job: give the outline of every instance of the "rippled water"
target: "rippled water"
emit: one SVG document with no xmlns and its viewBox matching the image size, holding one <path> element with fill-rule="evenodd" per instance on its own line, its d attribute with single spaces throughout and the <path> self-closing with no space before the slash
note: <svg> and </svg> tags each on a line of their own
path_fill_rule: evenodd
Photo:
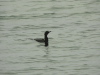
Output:
<svg viewBox="0 0 100 75">
<path fill-rule="evenodd" d="M 0 0 L 0 75 L 100 75 L 100 24 L 100 1 L 98 0 Z M 48 30 L 53 31 L 48 35 L 49 39 L 49 46 L 47 47 L 43 46 L 43 44 L 38 43 L 33 40 L 28 39 L 31 38 L 42 38 L 46 30 Z"/>
</svg>

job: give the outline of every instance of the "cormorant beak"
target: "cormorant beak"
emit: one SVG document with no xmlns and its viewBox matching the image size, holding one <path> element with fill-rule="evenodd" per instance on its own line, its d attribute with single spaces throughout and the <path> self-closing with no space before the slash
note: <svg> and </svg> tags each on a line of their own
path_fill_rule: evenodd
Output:
<svg viewBox="0 0 100 75">
<path fill-rule="evenodd" d="M 51 32 L 50 30 L 49 33 Z"/>
</svg>

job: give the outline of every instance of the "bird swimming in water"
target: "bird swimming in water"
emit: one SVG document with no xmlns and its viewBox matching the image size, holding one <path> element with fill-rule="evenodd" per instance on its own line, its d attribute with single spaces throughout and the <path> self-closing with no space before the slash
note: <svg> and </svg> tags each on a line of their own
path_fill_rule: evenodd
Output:
<svg viewBox="0 0 100 75">
<path fill-rule="evenodd" d="M 43 38 L 39 38 L 33 39 L 36 41 L 41 43 L 45 43 L 45 46 L 48 46 L 48 39 L 47 35 L 52 31 L 45 31 L 44 36 L 44 40 Z"/>
</svg>

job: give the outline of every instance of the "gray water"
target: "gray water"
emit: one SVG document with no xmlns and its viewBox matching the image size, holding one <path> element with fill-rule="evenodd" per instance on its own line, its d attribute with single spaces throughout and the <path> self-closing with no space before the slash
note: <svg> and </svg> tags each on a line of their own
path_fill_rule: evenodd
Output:
<svg viewBox="0 0 100 75">
<path fill-rule="evenodd" d="M 100 75 L 100 0 L 0 0 L 0 75 Z M 30 38 L 34 39 L 35 38 L 42 38 L 46 30 L 50 30 L 52 32 L 48 35 L 49 39 L 49 46 L 45 48 L 44 44 L 41 44 L 35 41 L 36 40 L 31 40 Z"/>
</svg>

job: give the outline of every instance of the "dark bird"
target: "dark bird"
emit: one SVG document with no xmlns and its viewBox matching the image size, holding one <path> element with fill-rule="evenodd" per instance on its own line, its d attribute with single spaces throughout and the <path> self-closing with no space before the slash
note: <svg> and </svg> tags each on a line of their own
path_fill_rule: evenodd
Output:
<svg viewBox="0 0 100 75">
<path fill-rule="evenodd" d="M 45 46 L 48 46 L 48 39 L 47 35 L 52 31 L 45 31 L 44 36 L 44 40 L 43 38 L 39 38 L 33 39 L 36 41 L 41 43 L 45 43 Z"/>
</svg>

